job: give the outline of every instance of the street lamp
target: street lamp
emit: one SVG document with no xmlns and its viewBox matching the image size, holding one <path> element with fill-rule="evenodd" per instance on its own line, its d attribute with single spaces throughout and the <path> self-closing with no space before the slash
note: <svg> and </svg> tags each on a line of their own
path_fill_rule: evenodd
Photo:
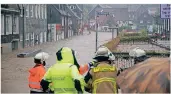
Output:
<svg viewBox="0 0 171 94">
<path fill-rule="evenodd" d="M 97 19 L 99 17 L 96 12 L 95 10 L 95 24 L 96 36 L 96 52 L 97 50 L 97 46 L 98 34 L 98 28 L 97 30 L 98 26 Z"/>
<path fill-rule="evenodd" d="M 23 36 L 23 49 L 25 46 L 25 35 L 24 22 L 24 16 L 25 16 L 24 12 L 24 8 L 23 4 L 21 4 L 22 10 L 21 8 L 20 13 L 22 13 L 23 17 L 22 16 L 23 26 L 23 34 L 22 32 Z"/>
<path fill-rule="evenodd" d="M 100 12 L 97 12 L 95 9 L 95 24 L 96 36 L 96 52 L 97 50 L 97 46 L 98 34 L 98 24 L 97 19 L 99 16 L 100 15 L 104 15 L 108 16 L 109 14 L 109 12 L 103 12 L 103 8 Z"/>
</svg>

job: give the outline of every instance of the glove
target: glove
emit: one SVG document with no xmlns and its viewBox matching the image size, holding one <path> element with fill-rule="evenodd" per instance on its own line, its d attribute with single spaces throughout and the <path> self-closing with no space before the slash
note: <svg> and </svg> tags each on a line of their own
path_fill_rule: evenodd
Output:
<svg viewBox="0 0 171 94">
<path fill-rule="evenodd" d="M 90 62 L 88 63 L 90 68 L 94 66 L 95 61 Z"/>
</svg>

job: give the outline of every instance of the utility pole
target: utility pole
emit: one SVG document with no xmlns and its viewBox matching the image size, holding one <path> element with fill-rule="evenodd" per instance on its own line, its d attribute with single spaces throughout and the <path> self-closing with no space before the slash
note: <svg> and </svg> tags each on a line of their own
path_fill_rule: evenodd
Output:
<svg viewBox="0 0 171 94">
<path fill-rule="evenodd" d="M 21 12 L 22 10 L 23 20 L 23 48 L 25 48 L 25 30 L 24 27 L 25 29 L 24 22 L 24 16 L 25 18 L 24 7 L 22 3 L 22 8 Z"/>
<path fill-rule="evenodd" d="M 98 41 L 97 42 L 98 38 L 98 33 L 97 28 L 98 28 L 97 24 L 98 26 L 97 21 L 97 14 L 95 9 L 95 20 L 96 20 L 95 24 L 96 36 L 96 52 L 97 50 L 97 43 Z"/>
</svg>

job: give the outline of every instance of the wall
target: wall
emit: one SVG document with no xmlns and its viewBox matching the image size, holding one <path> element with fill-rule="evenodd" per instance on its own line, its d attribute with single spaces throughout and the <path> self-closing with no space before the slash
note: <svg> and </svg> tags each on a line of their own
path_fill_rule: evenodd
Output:
<svg viewBox="0 0 171 94">
<path fill-rule="evenodd" d="M 30 35 L 28 39 L 28 44 L 27 46 L 34 46 L 34 45 L 43 43 L 43 42 L 47 42 L 44 40 L 47 39 L 45 35 L 45 32 L 47 32 L 47 6 L 43 4 L 44 5 L 36 4 L 37 5 L 33 4 L 29 5 L 29 8 L 28 5 L 29 4 L 25 5 L 24 4 L 25 10 L 24 24 L 25 36 L 25 40 L 27 36 L 28 33 Z M 33 36 L 34 43 L 35 44 L 33 45 L 32 45 L 31 41 L 32 43 L 31 34 L 34 33 L 34 38 Z M 38 37 L 38 42 L 37 39 L 37 35 Z M 32 13 L 33 11 L 33 15 Z M 25 44 L 26 45 L 26 41 Z"/>
<path fill-rule="evenodd" d="M 12 52 L 12 44 L 10 43 L 5 43 L 1 44 L 2 48 L 1 52 L 4 54 L 4 53 L 8 53 Z"/>
</svg>

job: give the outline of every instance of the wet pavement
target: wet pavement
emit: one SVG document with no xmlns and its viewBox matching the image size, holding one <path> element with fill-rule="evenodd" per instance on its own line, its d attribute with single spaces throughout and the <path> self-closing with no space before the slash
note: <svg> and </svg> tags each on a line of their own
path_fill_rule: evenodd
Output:
<svg viewBox="0 0 171 94">
<path fill-rule="evenodd" d="M 33 67 L 34 65 L 33 61 L 33 57 L 23 58 L 17 58 L 16 55 L 24 51 L 39 49 L 43 49 L 41 50 L 50 54 L 50 58 L 47 60 L 47 64 L 46 68 L 48 68 L 55 63 L 56 63 L 56 53 L 61 47 L 66 46 L 71 48 L 78 52 L 76 56 L 79 63 L 82 64 L 87 63 L 91 61 L 93 56 L 94 56 L 95 50 L 95 32 L 92 32 L 89 36 L 87 31 L 86 33 L 85 31 L 84 35 L 75 36 L 71 38 L 54 42 L 46 43 L 38 46 L 26 48 L 21 50 L 15 51 L 13 53 L 1 55 L 1 92 L 4 93 L 27 93 L 29 92 L 28 83 L 28 72 L 29 68 Z M 108 41 L 112 38 L 112 36 L 110 32 L 105 33 L 103 32 L 99 32 L 98 37 L 98 45 L 102 45 L 104 43 Z"/>
</svg>

